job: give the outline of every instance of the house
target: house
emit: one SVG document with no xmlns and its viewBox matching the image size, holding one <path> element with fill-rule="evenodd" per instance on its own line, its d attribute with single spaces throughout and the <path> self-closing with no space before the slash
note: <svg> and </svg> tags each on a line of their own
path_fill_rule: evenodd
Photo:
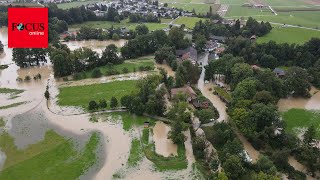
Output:
<svg viewBox="0 0 320 180">
<path fill-rule="evenodd" d="M 181 93 L 186 95 L 187 97 L 187 101 L 190 103 L 192 103 L 192 101 L 197 99 L 197 95 L 194 91 L 190 86 L 187 85 L 181 88 L 175 88 L 171 89 L 171 98 L 174 98 L 177 94 L 181 94 Z"/>
<path fill-rule="evenodd" d="M 204 50 L 210 52 L 214 50 L 219 46 L 218 43 L 214 42 L 211 40 L 209 41 L 207 41 L 205 45 Z"/>
<path fill-rule="evenodd" d="M 202 101 L 198 100 L 200 99 L 196 99 L 192 101 L 193 106 L 198 109 L 200 108 L 201 109 L 208 109 L 209 108 L 211 104 L 208 100 Z"/>
<path fill-rule="evenodd" d="M 224 36 L 220 36 L 210 35 L 209 39 L 213 41 L 224 42 L 225 42 L 226 38 Z"/>
<path fill-rule="evenodd" d="M 216 54 L 220 54 L 224 52 L 225 50 L 225 48 L 224 47 L 220 47 L 216 49 Z"/>
<path fill-rule="evenodd" d="M 275 76 L 282 77 L 286 75 L 284 74 L 286 74 L 284 70 L 280 68 L 276 68 L 272 71 L 277 75 Z"/>
<path fill-rule="evenodd" d="M 183 50 L 176 50 L 176 55 L 179 59 L 180 57 L 182 61 L 187 60 L 195 61 L 196 63 L 197 59 L 197 51 L 196 49 L 192 47 L 189 47 Z"/>
</svg>

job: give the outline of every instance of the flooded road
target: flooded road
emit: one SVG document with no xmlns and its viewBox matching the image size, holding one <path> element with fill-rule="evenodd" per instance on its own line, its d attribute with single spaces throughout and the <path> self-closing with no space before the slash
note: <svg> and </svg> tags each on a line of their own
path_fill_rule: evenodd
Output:
<svg viewBox="0 0 320 180">
<path fill-rule="evenodd" d="M 160 64 L 156 63 L 156 68 L 159 70 L 161 68 L 165 69 L 167 72 L 169 77 L 170 76 L 175 77 L 175 73 L 172 69 L 171 67 L 166 64 Z"/>
<path fill-rule="evenodd" d="M 174 156 L 178 155 L 177 154 L 177 145 L 173 143 L 169 138 L 168 140 L 168 134 L 171 128 L 163 122 L 157 121 L 153 129 L 153 139 L 155 143 L 155 149 L 156 153 L 161 155 L 165 157 Z"/>
</svg>

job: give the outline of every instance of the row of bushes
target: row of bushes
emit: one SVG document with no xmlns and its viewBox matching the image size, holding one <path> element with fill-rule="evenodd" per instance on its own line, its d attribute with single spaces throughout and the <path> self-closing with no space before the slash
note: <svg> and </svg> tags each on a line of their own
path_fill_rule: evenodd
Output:
<svg viewBox="0 0 320 180">
<path fill-rule="evenodd" d="M 26 75 L 24 79 L 23 79 L 20 77 L 19 77 L 15 80 L 19 82 L 26 81 L 31 81 L 32 77 L 31 79 L 31 76 L 27 75 L 27 77 Z M 36 80 L 41 80 L 42 77 L 41 74 L 38 74 L 34 76 L 33 79 Z"/>
<path fill-rule="evenodd" d="M 107 104 L 108 105 L 105 99 L 100 99 L 99 102 L 97 102 L 93 100 L 90 101 L 88 107 L 88 108 L 90 111 L 94 111 L 99 109 L 103 109 L 107 108 Z M 112 97 L 110 101 L 110 108 L 112 109 L 118 106 L 118 100 L 114 97 Z"/>
</svg>

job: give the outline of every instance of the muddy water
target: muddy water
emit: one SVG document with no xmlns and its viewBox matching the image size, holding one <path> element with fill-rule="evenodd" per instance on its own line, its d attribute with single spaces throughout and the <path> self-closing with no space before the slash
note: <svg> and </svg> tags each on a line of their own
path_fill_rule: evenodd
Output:
<svg viewBox="0 0 320 180">
<path fill-rule="evenodd" d="M 107 46 L 111 44 L 114 44 L 119 48 L 123 46 L 124 46 L 127 41 L 128 40 L 121 39 L 117 41 L 110 40 L 106 41 L 91 40 L 79 41 L 73 41 L 63 42 L 63 44 L 65 44 L 71 49 L 69 50 L 74 50 L 80 47 L 87 47 L 101 54 L 102 52 L 106 47 Z"/>
<path fill-rule="evenodd" d="M 168 134 L 171 128 L 167 125 L 165 123 L 158 121 L 155 125 L 153 129 L 153 139 L 155 143 L 155 149 L 156 153 L 165 156 L 163 157 L 167 157 L 173 155 L 177 155 L 177 145 L 174 144 L 171 140 L 167 138 L 168 136 Z"/>
<path fill-rule="evenodd" d="M 166 64 L 160 64 L 156 63 L 157 70 L 159 70 L 159 68 L 162 68 L 166 70 L 168 74 L 168 76 L 170 76 L 175 77 L 175 73 L 172 69 L 171 67 Z"/>
<path fill-rule="evenodd" d="M 320 110 L 320 91 L 317 89 L 313 87 L 312 88 L 310 92 L 310 94 L 313 96 L 310 98 L 296 98 L 290 97 L 286 99 L 281 99 L 279 100 L 278 105 L 279 111 L 286 111 L 292 108 L 300 108 L 310 110 Z"/>
</svg>

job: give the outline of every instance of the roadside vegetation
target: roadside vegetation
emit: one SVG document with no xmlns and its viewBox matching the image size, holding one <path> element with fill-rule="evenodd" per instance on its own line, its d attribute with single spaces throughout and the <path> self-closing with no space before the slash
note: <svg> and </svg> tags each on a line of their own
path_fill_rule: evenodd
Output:
<svg viewBox="0 0 320 180">
<path fill-rule="evenodd" d="M 24 93 L 24 90 L 16 89 L 4 88 L 0 88 L 0 94 L 10 94 L 12 96 L 16 96 L 22 93 L 23 91 Z"/>
<path fill-rule="evenodd" d="M 142 146 L 139 139 L 133 139 L 131 143 L 131 147 L 129 156 L 127 164 L 128 164 L 128 167 L 133 167 L 137 166 L 139 161 L 143 158 L 143 155 L 142 150 L 143 152 Z"/>
<path fill-rule="evenodd" d="M 73 142 L 55 133 L 55 132 L 51 130 L 46 133 L 44 140 L 38 143 L 30 145 L 25 149 L 21 150 L 14 145 L 14 139 L 7 134 L 0 135 L 0 145 L 1 149 L 6 155 L 6 159 L 4 167 L 0 173 L 0 179 L 6 179 L 10 180 L 19 179 L 40 179 L 44 177 L 51 179 L 75 179 L 85 173 L 85 171 L 97 161 L 96 152 L 99 142 L 99 136 L 96 132 L 91 135 L 90 139 L 86 144 L 83 150 L 77 151 L 73 146 Z"/>
</svg>

